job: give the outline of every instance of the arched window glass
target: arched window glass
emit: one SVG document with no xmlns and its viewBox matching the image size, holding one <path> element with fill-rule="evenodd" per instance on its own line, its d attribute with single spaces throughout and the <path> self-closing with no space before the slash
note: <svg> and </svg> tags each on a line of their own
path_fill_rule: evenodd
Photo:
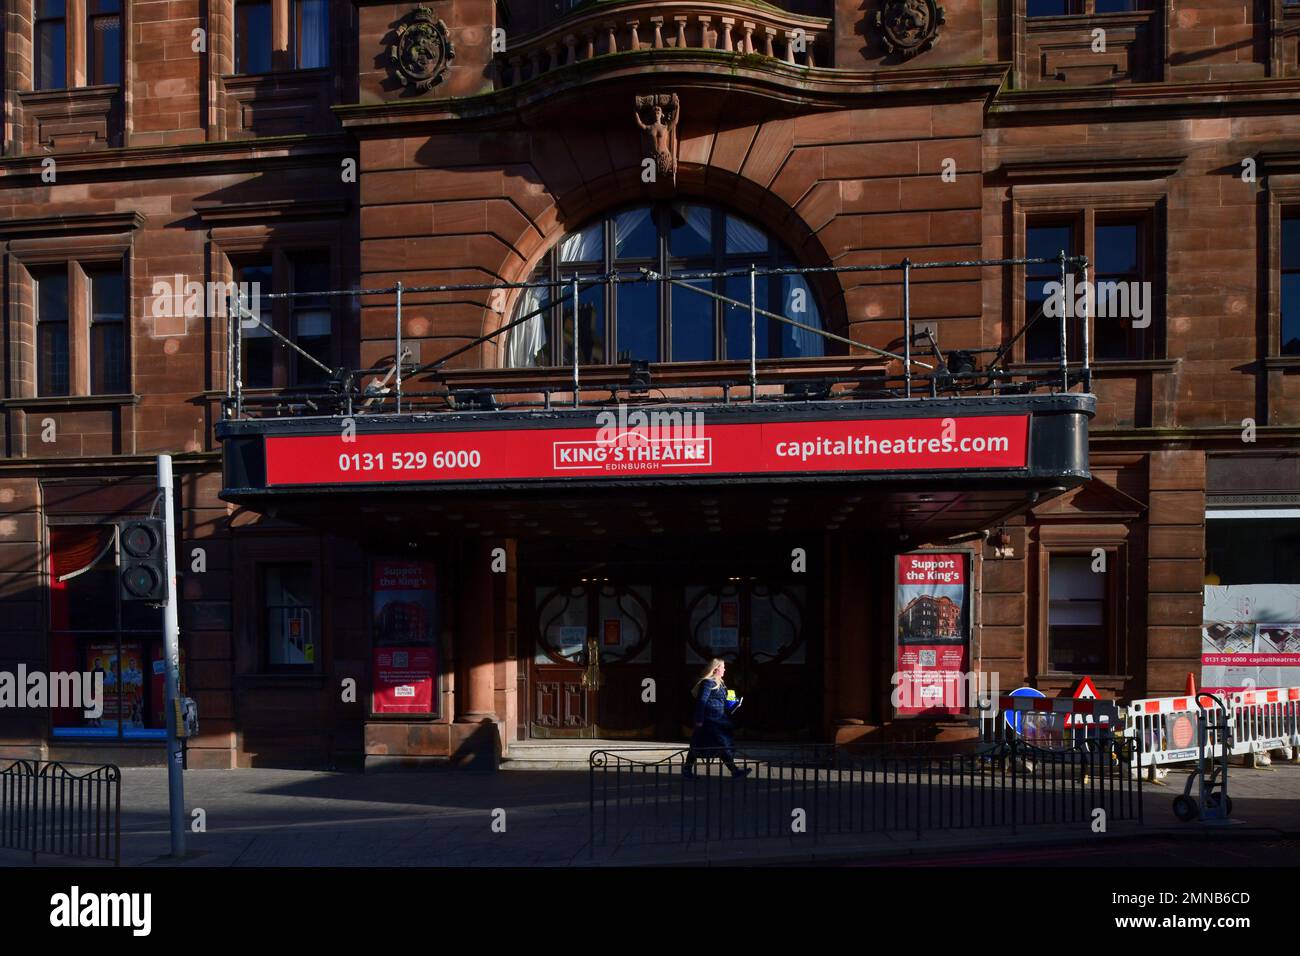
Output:
<svg viewBox="0 0 1300 956">
<path fill-rule="evenodd" d="M 751 262 L 764 270 L 798 265 L 787 249 L 763 229 L 721 208 L 697 203 L 673 202 L 622 209 L 565 236 L 544 256 L 532 280 L 554 280 L 601 276 L 613 270 L 627 276 L 644 267 L 660 272 L 683 273 L 748 269 Z M 747 360 L 751 354 L 749 307 L 737 307 L 681 287 L 658 283 L 625 281 L 583 287 L 578 300 L 578 357 L 582 364 L 626 363 L 632 360 L 667 361 Z M 518 297 L 512 320 L 533 316 L 509 332 L 506 364 L 512 368 L 570 364 L 573 359 L 573 319 L 566 286 L 554 289 L 527 289 Z M 823 320 L 810 288 L 801 275 L 758 277 L 755 292 L 758 307 L 820 330 Z M 758 315 L 755 330 L 755 351 L 758 358 L 819 356 L 825 353 L 825 340 L 815 333 Z M 749 276 L 691 281 L 694 286 L 747 304 L 749 297 Z"/>
</svg>

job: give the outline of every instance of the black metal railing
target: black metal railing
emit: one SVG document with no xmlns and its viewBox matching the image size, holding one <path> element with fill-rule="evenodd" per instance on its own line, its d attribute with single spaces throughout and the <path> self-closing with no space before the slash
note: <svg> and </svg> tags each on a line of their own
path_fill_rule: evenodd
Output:
<svg viewBox="0 0 1300 956">
<path fill-rule="evenodd" d="M 31 853 L 33 861 L 41 854 L 120 863 L 121 770 L 116 766 L 43 761 L 0 757 L 0 848 Z"/>
<path fill-rule="evenodd" d="M 686 844 L 761 838 L 809 839 L 894 832 L 922 835 L 927 831 L 1041 825 L 1092 825 L 1101 809 L 1107 822 L 1142 821 L 1142 782 L 1136 768 L 1138 741 L 1106 735 L 1085 741 L 1041 739 L 1032 745 L 1012 738 L 963 753 L 855 751 L 829 745 L 759 748 L 735 751 L 735 764 L 751 773 L 740 780 L 709 751 L 698 751 L 694 778 L 682 775 L 686 749 L 657 760 L 638 758 L 635 751 L 601 750 L 591 754 L 589 769 L 590 846 L 666 843 Z"/>
<path fill-rule="evenodd" d="M 750 340 L 746 369 L 705 381 L 655 380 L 655 400 L 691 403 L 719 401 L 699 390 L 721 390 L 724 403 L 739 399 L 755 403 L 807 398 L 807 381 L 791 374 L 804 360 L 766 361 L 758 359 L 755 332 L 759 317 L 811 334 L 849 350 L 843 357 L 876 360 L 882 367 L 817 380 L 825 390 L 850 384 L 855 388 L 838 396 L 863 399 L 1026 394 L 1041 390 L 1067 392 L 1077 386 L 1090 393 L 1092 372 L 1087 314 L 1068 320 L 1063 304 L 1056 316 L 1057 357 L 1036 367 L 1016 368 L 1012 363 L 1015 343 L 1046 315 L 1046 299 L 1009 339 L 992 348 L 943 349 L 931 324 L 917 330 L 911 304 L 915 273 L 930 270 L 1056 266 L 1062 291 L 1070 274 L 1088 282 L 1089 261 L 1062 251 L 1054 257 L 983 259 L 842 266 L 761 268 L 661 273 L 648 268 L 550 280 L 376 287 L 304 292 L 253 293 L 233 285 L 222 307 L 225 317 L 225 417 L 308 417 L 477 410 L 536 409 L 599 407 L 614 401 L 646 401 L 647 385 L 635 379 L 630 364 L 584 369 L 579 348 L 567 348 L 569 365 L 517 370 L 517 379 L 499 377 L 487 385 L 464 380 L 466 370 L 453 367 L 453 361 L 490 343 L 503 342 L 512 329 L 559 308 L 567 315 L 573 342 L 580 342 L 578 309 L 564 307 L 582 301 L 583 291 L 618 284 L 651 283 L 717 302 L 749 316 Z M 902 305 L 896 348 L 887 349 L 759 307 L 755 284 L 773 277 L 853 276 L 898 273 Z M 392 360 L 376 366 L 331 368 L 260 316 L 260 303 L 302 299 L 387 305 L 391 297 L 395 315 Z M 528 289 L 546 289 L 546 302 L 433 359 L 417 364 L 403 338 L 403 308 L 415 295 L 427 298 L 418 305 L 427 311 L 442 302 L 457 305 Z M 247 391 L 244 381 L 243 328 L 256 328 L 313 368 L 322 381 L 311 385 Z M 748 279 L 748 294 L 739 300 L 699 284 Z M 1079 322 L 1082 342 L 1077 356 L 1070 355 L 1069 321 Z"/>
</svg>

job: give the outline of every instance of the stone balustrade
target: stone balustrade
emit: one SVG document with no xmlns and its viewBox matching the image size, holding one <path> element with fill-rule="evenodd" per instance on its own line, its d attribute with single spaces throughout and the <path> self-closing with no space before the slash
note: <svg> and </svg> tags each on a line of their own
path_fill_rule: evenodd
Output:
<svg viewBox="0 0 1300 956">
<path fill-rule="evenodd" d="M 831 20 L 796 15 L 733 3 L 649 2 L 578 11 L 560 22 L 517 40 L 507 41 L 507 49 L 495 56 L 496 77 L 499 87 L 514 86 L 577 62 L 615 54 L 667 49 L 715 50 L 728 53 L 765 57 L 799 67 L 830 66 Z"/>
</svg>

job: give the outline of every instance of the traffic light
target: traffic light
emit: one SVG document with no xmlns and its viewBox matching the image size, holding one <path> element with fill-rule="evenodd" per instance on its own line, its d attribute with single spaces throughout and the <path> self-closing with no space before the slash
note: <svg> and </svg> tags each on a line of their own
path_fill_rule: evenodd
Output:
<svg viewBox="0 0 1300 956">
<path fill-rule="evenodd" d="M 123 601 L 145 601 L 159 603 L 166 601 L 165 538 L 165 525 L 162 519 L 138 518 L 118 522 L 120 550 L 119 583 L 120 596 Z"/>
</svg>

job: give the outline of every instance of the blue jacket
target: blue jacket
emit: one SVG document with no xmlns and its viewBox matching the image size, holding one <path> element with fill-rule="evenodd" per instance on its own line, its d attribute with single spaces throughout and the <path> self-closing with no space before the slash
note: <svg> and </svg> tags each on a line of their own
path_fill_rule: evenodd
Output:
<svg viewBox="0 0 1300 956">
<path fill-rule="evenodd" d="M 692 746 L 704 748 L 731 748 L 732 727 L 726 698 L 727 692 L 726 685 L 719 681 L 705 681 L 700 688 L 695 704 L 693 721 L 696 726 L 692 738 Z"/>
<path fill-rule="evenodd" d="M 701 684 L 694 711 L 694 722 L 698 724 L 703 722 L 725 720 L 729 717 L 726 703 L 726 687 L 721 681 L 707 680 Z"/>
</svg>

